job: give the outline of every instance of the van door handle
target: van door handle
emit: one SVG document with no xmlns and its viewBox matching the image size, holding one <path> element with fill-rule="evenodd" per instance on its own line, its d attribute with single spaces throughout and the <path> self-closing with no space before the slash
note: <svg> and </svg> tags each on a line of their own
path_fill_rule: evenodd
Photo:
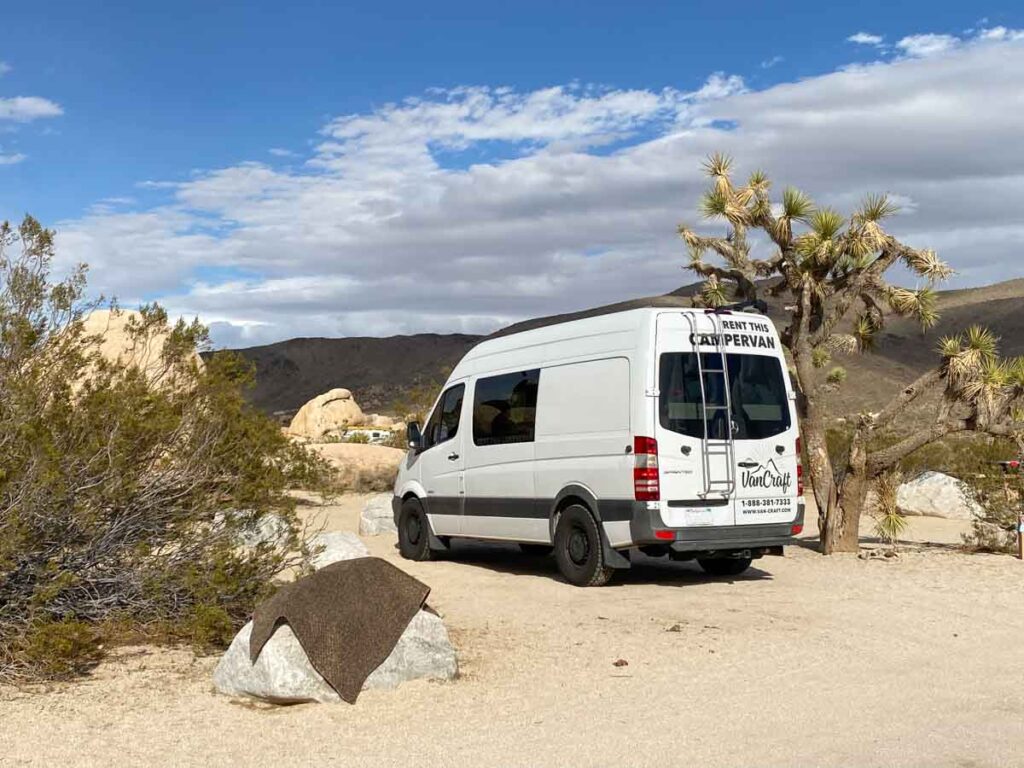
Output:
<svg viewBox="0 0 1024 768">
<path fill-rule="evenodd" d="M 742 462 L 738 462 L 738 466 L 744 468 L 755 468 L 759 466 L 759 462 L 749 461 Z"/>
<path fill-rule="evenodd" d="M 447 456 L 448 460 L 453 461 L 457 460 L 459 458 L 459 454 L 456 452 L 452 452 Z"/>
</svg>

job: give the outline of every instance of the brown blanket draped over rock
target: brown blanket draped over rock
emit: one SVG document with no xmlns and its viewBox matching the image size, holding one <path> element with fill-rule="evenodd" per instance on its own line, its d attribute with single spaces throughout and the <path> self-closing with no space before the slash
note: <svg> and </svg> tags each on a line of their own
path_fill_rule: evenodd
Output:
<svg viewBox="0 0 1024 768">
<path fill-rule="evenodd" d="M 412 619 L 424 604 L 431 588 L 382 559 L 366 557 L 336 562 L 281 588 L 276 594 L 255 609 L 250 639 L 250 659 L 254 664 L 263 647 L 283 621 L 288 623 L 313 666 L 346 702 L 354 703 L 366 679 L 389 655 Z"/>
</svg>

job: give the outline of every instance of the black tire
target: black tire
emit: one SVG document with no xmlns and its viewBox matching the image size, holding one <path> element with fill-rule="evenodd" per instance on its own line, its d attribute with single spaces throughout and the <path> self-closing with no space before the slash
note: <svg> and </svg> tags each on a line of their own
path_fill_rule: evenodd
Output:
<svg viewBox="0 0 1024 768">
<path fill-rule="evenodd" d="M 571 505 L 561 513 L 556 527 L 554 549 L 555 557 L 560 571 L 567 581 L 577 586 L 601 586 L 607 583 L 613 574 L 613 569 L 605 565 L 600 531 L 596 522 L 589 510 L 580 505 Z"/>
<path fill-rule="evenodd" d="M 703 570 L 710 575 L 715 576 L 735 576 L 741 574 L 749 568 L 752 562 L 752 558 L 745 557 L 743 558 L 698 558 L 698 563 Z"/>
<path fill-rule="evenodd" d="M 429 545 L 430 540 L 429 531 L 429 521 L 421 503 L 418 499 L 410 498 L 403 502 L 399 516 L 398 529 L 399 551 L 404 558 L 416 561 L 424 561 L 432 559 L 433 553 Z"/>
<path fill-rule="evenodd" d="M 526 555 L 538 557 L 545 557 L 551 554 L 553 550 L 553 546 L 551 545 L 532 543 L 519 543 L 519 547 L 522 553 Z"/>
</svg>

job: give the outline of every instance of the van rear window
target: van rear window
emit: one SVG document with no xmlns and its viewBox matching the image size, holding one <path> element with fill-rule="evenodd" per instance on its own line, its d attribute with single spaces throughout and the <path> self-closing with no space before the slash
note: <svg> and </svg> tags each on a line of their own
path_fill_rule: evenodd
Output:
<svg viewBox="0 0 1024 768">
<path fill-rule="evenodd" d="M 473 440 L 477 446 L 533 442 L 535 437 L 536 409 L 540 369 L 477 379 L 474 390 L 473 425 Z"/>
<path fill-rule="evenodd" d="M 707 407 L 707 437 L 719 440 L 729 436 L 725 405 L 730 405 L 733 437 L 738 440 L 766 439 L 785 432 L 791 425 L 789 403 L 780 361 L 774 357 L 758 355 L 726 354 L 726 370 L 722 373 L 722 357 L 717 354 L 702 354 L 700 364 L 704 374 L 704 396 L 702 400 L 696 353 L 662 353 L 659 362 L 659 420 L 663 428 L 695 438 L 705 438 L 705 403 Z"/>
</svg>

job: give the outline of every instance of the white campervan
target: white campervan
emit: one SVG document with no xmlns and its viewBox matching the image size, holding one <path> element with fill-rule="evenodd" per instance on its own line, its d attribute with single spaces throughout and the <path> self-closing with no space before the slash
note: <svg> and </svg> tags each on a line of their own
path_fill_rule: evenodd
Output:
<svg viewBox="0 0 1024 768">
<path fill-rule="evenodd" d="M 777 332 L 768 318 L 748 311 L 643 308 L 570 321 L 490 339 L 471 349 L 453 371 L 424 426 L 409 425 L 409 450 L 396 479 L 393 506 L 402 556 L 426 560 L 457 537 L 518 542 L 528 552 L 554 552 L 561 573 L 575 585 L 603 585 L 615 569 L 629 567 L 630 550 L 697 561 L 711 575 L 737 575 L 755 558 L 779 553 L 803 527 L 800 451 L 794 394 Z"/>
</svg>

